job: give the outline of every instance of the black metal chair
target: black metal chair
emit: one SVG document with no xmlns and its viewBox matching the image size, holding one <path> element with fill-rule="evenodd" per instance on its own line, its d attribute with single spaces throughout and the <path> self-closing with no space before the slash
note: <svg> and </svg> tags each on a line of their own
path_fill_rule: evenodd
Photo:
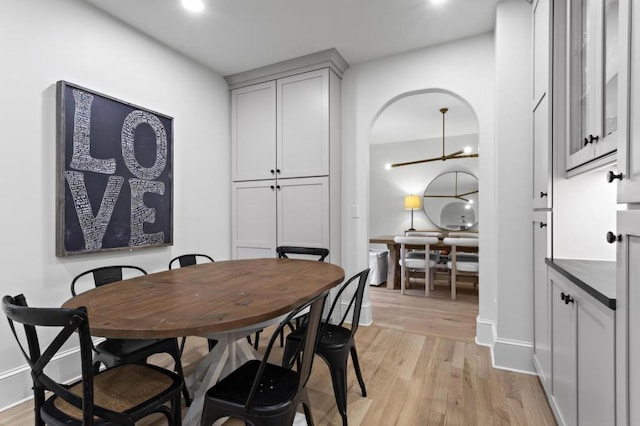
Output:
<svg viewBox="0 0 640 426">
<path fill-rule="evenodd" d="M 310 373 L 314 356 L 314 348 L 317 342 L 318 330 L 327 293 L 326 292 L 291 312 L 279 325 L 271 337 L 262 360 L 250 360 L 231 373 L 208 390 L 205 396 L 201 425 L 208 426 L 218 419 L 225 417 L 233 417 L 243 419 L 248 425 L 277 426 L 292 425 L 298 405 L 302 402 L 307 424 L 313 425 L 313 421 L 306 386 Z M 305 334 L 301 335 L 300 346 L 295 349 L 303 353 L 301 362 L 297 371 L 270 363 L 268 359 L 277 335 L 295 315 L 310 306 Z"/>
<path fill-rule="evenodd" d="M 120 339 L 108 338 L 95 346 L 94 363 L 94 370 L 97 374 L 101 364 L 110 367 L 123 364 L 145 362 L 150 355 L 161 353 L 168 353 L 174 360 L 176 373 L 184 380 L 179 346 L 176 338 L 158 339 Z M 84 272 L 76 276 L 71 283 L 71 292 L 74 297 L 77 293 L 76 288 L 82 278 L 92 274 L 95 287 L 123 280 L 123 270 L 147 275 L 146 271 L 140 267 L 127 265 L 115 265 L 96 268 Z M 190 405 L 191 399 L 185 383 L 183 393 L 186 405 Z"/>
<path fill-rule="evenodd" d="M 168 269 L 172 270 L 176 261 L 182 267 L 191 266 L 197 264 L 198 258 L 202 258 L 206 259 L 211 262 L 214 262 L 214 259 L 209 256 L 205 254 L 187 254 L 179 256 L 172 259 L 169 263 Z"/>
<path fill-rule="evenodd" d="M 24 295 L 12 296 L 3 296 L 2 308 L 9 322 L 10 327 L 30 367 L 33 384 L 35 425 L 134 425 L 136 421 L 153 413 L 162 413 L 171 425 L 181 425 L 180 391 L 183 385 L 182 378 L 173 372 L 149 364 L 124 364 L 95 373 L 92 360 L 92 345 L 86 308 L 71 309 L 61 308 L 35 308 L 27 306 Z M 58 373 L 57 368 L 47 366 L 65 343 L 76 338 L 79 342 L 81 363 L 81 379 L 71 384 L 61 384 L 50 376 L 47 372 Z M 38 329 L 45 327 L 58 333 L 38 333 Z M 15 324 L 24 325 L 24 335 L 20 330 Z M 45 391 L 53 393 L 45 401 Z M 50 341 L 48 345 L 39 346 L 45 340 Z"/>
<path fill-rule="evenodd" d="M 168 269 L 171 270 L 173 269 L 176 262 L 182 267 L 192 266 L 197 264 L 197 258 L 203 258 L 208 260 L 206 261 L 214 262 L 214 259 L 209 256 L 205 254 L 185 254 L 174 258 L 169 262 Z M 183 336 L 180 345 L 179 350 L 180 356 L 182 356 L 186 342 L 186 336 Z M 217 343 L 217 340 L 213 339 L 207 339 L 210 352 Z"/>
<path fill-rule="evenodd" d="M 358 360 L 354 337 L 358 327 L 363 297 L 368 275 L 370 270 L 366 269 L 351 278 L 341 287 L 332 304 L 326 320 L 322 322 L 319 339 L 315 352 L 324 359 L 329 367 L 338 408 L 343 421 L 343 425 L 347 425 L 347 408 L 346 371 L 348 356 L 351 355 L 357 379 L 361 389 L 363 397 L 366 397 L 366 390 Z M 291 365 L 299 354 L 298 348 L 303 337 L 305 325 L 303 325 L 287 336 L 283 357 L 283 366 Z M 340 302 L 343 293 L 356 279 L 358 283 L 347 308 L 339 323 L 335 325 L 328 322 Z M 350 311 L 353 311 L 351 328 L 342 327 Z"/>
<path fill-rule="evenodd" d="M 317 261 L 324 262 L 325 258 L 329 255 L 329 250 L 325 248 L 315 248 L 292 246 L 278 246 L 276 250 L 278 258 L 289 258 L 288 255 L 293 255 L 297 258 L 312 257 L 317 257 Z M 301 320 L 305 313 L 301 312 L 299 317 L 295 318 L 287 325 L 291 331 L 295 330 L 295 327 L 299 325 Z M 253 345 L 255 350 L 257 350 L 259 345 L 259 340 L 262 330 L 258 330 L 255 334 Z M 279 336 L 280 338 L 280 343 L 281 347 L 284 346 L 284 330 L 282 330 Z M 250 336 L 247 336 L 247 341 L 252 344 Z M 294 327 L 294 321 L 296 325 Z"/>
</svg>

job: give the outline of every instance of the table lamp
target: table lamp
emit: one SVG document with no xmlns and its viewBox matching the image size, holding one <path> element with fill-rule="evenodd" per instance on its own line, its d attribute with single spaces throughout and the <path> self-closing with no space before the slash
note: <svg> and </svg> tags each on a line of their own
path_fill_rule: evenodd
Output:
<svg viewBox="0 0 640 426">
<path fill-rule="evenodd" d="M 414 209 L 420 208 L 420 200 L 419 196 L 411 194 L 404 197 L 404 206 L 405 210 L 411 210 L 411 226 L 408 231 L 415 231 L 414 227 L 413 226 L 413 213 Z"/>
</svg>

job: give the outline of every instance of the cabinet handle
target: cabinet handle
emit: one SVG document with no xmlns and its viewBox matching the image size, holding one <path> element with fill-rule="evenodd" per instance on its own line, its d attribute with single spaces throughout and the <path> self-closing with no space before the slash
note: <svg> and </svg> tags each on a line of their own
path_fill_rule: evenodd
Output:
<svg viewBox="0 0 640 426">
<path fill-rule="evenodd" d="M 547 227 L 547 224 L 542 222 L 539 223 L 540 228 L 544 228 Z"/>
<path fill-rule="evenodd" d="M 273 170 L 272 168 L 270 171 L 271 174 L 274 174 L 275 172 L 274 168 Z"/>
<path fill-rule="evenodd" d="M 274 190 L 276 188 L 274 187 L 276 186 L 272 185 L 271 184 L 270 189 Z"/>
<path fill-rule="evenodd" d="M 281 173 L 280 169 L 276 169 L 276 173 L 279 174 Z"/>
<path fill-rule="evenodd" d="M 617 235 L 610 231 L 606 234 L 606 239 L 608 243 L 612 244 L 616 242 L 618 242 L 622 240 L 622 235 L 620 234 Z"/>
<path fill-rule="evenodd" d="M 548 195 L 548 193 L 546 192 L 542 192 L 541 190 L 540 195 L 541 198 L 549 196 Z"/>
<path fill-rule="evenodd" d="M 279 186 L 278 184 L 276 187 L 277 190 L 280 190 L 281 188 L 280 184 Z"/>
<path fill-rule="evenodd" d="M 570 303 L 574 303 L 574 299 L 568 294 L 565 294 L 563 291 L 561 294 L 561 300 L 563 300 L 565 304 L 566 305 L 568 305 Z"/>
<path fill-rule="evenodd" d="M 585 137 L 584 140 L 583 146 L 585 146 L 586 147 L 589 143 L 589 139 Z"/>
<path fill-rule="evenodd" d="M 612 171 L 609 171 L 607 174 L 607 180 L 610 184 L 611 183 L 616 179 L 622 180 L 623 179 L 623 175 L 622 173 L 616 174 Z"/>
</svg>

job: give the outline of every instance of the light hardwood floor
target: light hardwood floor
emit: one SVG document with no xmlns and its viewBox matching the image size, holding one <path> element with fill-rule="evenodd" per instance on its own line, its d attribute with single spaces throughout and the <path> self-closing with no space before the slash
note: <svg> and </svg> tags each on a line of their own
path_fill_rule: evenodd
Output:
<svg viewBox="0 0 640 426">
<path fill-rule="evenodd" d="M 350 425 L 546 425 L 556 424 L 538 380 L 535 376 L 513 373 L 492 368 L 489 348 L 475 345 L 475 321 L 478 311 L 477 289 L 463 286 L 458 290 L 458 299 L 452 302 L 448 297 L 448 288 L 438 285 L 431 298 L 424 298 L 423 288 L 410 289 L 408 295 L 400 296 L 399 291 L 370 287 L 370 293 L 375 324 L 367 327 L 359 327 L 356 337 L 357 347 L 368 395 L 362 398 L 350 361 L 348 368 L 348 417 Z M 341 420 L 336 408 L 328 369 L 322 359 L 316 358 L 308 385 L 315 423 L 319 425 L 341 425 Z M 32 404 L 26 403 L 0 414 L 0 425 L 19 426 L 33 424 Z M 183 361 L 186 373 L 190 373 L 206 350 L 206 339 L 193 337 L 188 339 Z M 165 423 L 157 418 L 147 418 L 141 425 L 160 425 Z M 167 357 L 157 356 L 151 361 L 170 367 Z M 267 343 L 270 330 L 266 330 L 261 340 L 261 346 Z M 280 350 L 271 355 L 275 361 L 279 360 Z M 231 419 L 226 425 L 243 424 Z"/>
</svg>

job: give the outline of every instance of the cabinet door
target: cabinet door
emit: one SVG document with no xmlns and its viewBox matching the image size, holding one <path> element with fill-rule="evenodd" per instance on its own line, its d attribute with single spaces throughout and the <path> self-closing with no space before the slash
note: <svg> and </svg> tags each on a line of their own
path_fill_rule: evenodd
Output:
<svg viewBox="0 0 640 426">
<path fill-rule="evenodd" d="M 640 203 L 640 81 L 637 76 L 640 72 L 640 8 L 638 4 L 634 6 L 631 0 L 620 0 L 620 26 L 621 52 L 628 52 L 620 56 L 620 76 L 621 90 L 619 90 L 620 100 L 618 156 L 617 172 L 623 174 L 622 181 L 618 181 L 618 203 Z"/>
<path fill-rule="evenodd" d="M 617 248 L 617 278 L 616 305 L 617 383 L 617 425 L 636 425 L 640 424 L 640 368 L 640 210 L 633 211 L 617 211 L 617 231 L 621 238 Z"/>
<path fill-rule="evenodd" d="M 329 174 L 329 69 L 323 69 L 277 80 L 278 117 L 277 134 L 277 162 L 280 173 L 278 177 L 285 178 L 315 176 L 325 176 Z"/>
<path fill-rule="evenodd" d="M 535 108 L 533 112 L 533 121 L 534 127 L 533 142 L 534 146 L 533 167 L 534 172 L 533 185 L 533 193 L 532 195 L 534 208 L 552 208 L 551 185 L 551 137 L 549 105 L 549 96 L 545 94 Z"/>
<path fill-rule="evenodd" d="M 316 178 L 284 179 L 278 180 L 277 199 L 278 219 L 278 245 L 285 245 L 311 247 L 329 248 L 329 177 Z"/>
<path fill-rule="evenodd" d="M 276 256 L 276 197 L 275 180 L 269 181 L 241 182 L 232 184 L 232 259 L 259 258 L 271 258 Z"/>
<path fill-rule="evenodd" d="M 576 302 L 566 304 L 565 299 L 571 292 L 560 276 L 550 269 L 549 278 L 551 293 L 552 327 L 552 390 L 553 394 L 552 399 L 560 418 L 560 423 L 567 426 L 577 425 L 577 327 Z"/>
<path fill-rule="evenodd" d="M 534 212 L 533 229 L 533 257 L 534 289 L 533 300 L 534 310 L 534 334 L 533 349 L 534 363 L 541 382 L 547 392 L 551 394 L 551 329 L 550 321 L 551 315 L 550 308 L 551 304 L 547 273 L 547 266 L 544 258 L 551 256 L 548 235 L 550 212 Z"/>
<path fill-rule="evenodd" d="M 577 374 L 578 390 L 578 425 L 613 425 L 615 421 L 615 366 L 614 311 L 592 299 L 587 293 L 578 292 L 583 295 L 577 307 L 577 314 L 578 334 L 577 338 L 578 348 L 578 370 Z M 574 296 L 577 300 L 579 296 Z"/>
<path fill-rule="evenodd" d="M 567 145 L 566 166 L 570 170 L 596 159 L 601 158 L 615 151 L 617 147 L 618 83 L 618 0 L 570 0 L 569 5 L 569 71 L 570 133 Z"/>
<path fill-rule="evenodd" d="M 232 146 L 231 157 L 232 181 L 238 181 L 275 178 L 276 164 L 276 105 L 275 82 L 264 83 L 236 89 L 231 92 L 231 132 Z"/>
<path fill-rule="evenodd" d="M 550 0 L 538 0 L 535 4 L 533 12 L 533 75 L 534 79 L 533 92 L 534 104 L 537 104 L 544 95 L 549 93 L 550 71 L 550 62 L 551 48 L 550 41 L 551 27 Z"/>
</svg>

